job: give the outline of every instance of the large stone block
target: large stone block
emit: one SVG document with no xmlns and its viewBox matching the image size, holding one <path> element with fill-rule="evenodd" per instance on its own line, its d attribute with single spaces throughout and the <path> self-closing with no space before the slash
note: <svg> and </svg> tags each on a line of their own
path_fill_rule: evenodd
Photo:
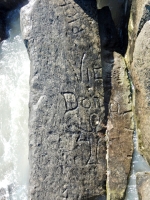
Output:
<svg viewBox="0 0 150 200">
<path fill-rule="evenodd" d="M 30 133 L 29 137 L 30 153 L 29 157 L 30 163 L 30 198 L 33 200 L 66 200 L 99 199 L 105 192 L 106 170 L 106 146 L 103 123 L 104 113 L 104 98 L 99 34 L 98 30 L 96 5 L 94 5 L 92 0 L 87 1 L 77 0 L 50 0 L 38 0 L 32 1 L 22 9 L 21 15 L 22 31 L 25 43 L 27 47 L 31 63 L 30 88 L 30 101 L 29 105 L 30 109 L 29 125 Z"/>
<path fill-rule="evenodd" d="M 121 200 L 124 198 L 131 166 L 131 163 L 133 151 L 133 143 L 132 139 L 134 126 L 133 125 L 132 101 L 130 89 L 130 85 L 129 80 L 127 75 L 127 71 L 124 59 L 120 54 L 114 53 L 113 58 L 114 56 L 114 62 L 112 59 L 111 82 L 112 86 L 110 100 L 110 112 L 109 110 L 110 115 L 108 120 L 107 129 L 107 139 L 108 137 L 107 146 L 107 200 Z M 106 62 L 106 67 L 108 64 Z"/>
<path fill-rule="evenodd" d="M 137 38 L 137 36 L 140 32 L 143 26 L 146 21 L 150 20 L 150 14 L 149 16 L 150 6 L 150 1 L 148 0 L 132 0 L 132 6 L 131 6 L 129 22 L 128 27 L 128 49 L 126 55 L 126 61 L 128 64 L 128 66 L 130 66 L 133 60 L 133 55 L 135 44 L 135 42 Z"/>
<path fill-rule="evenodd" d="M 139 145 L 139 150 L 149 163 L 150 165 L 150 133 L 149 129 L 150 113 L 150 68 L 149 64 L 150 62 L 150 41 L 149 37 L 150 33 L 150 21 L 148 21 L 144 26 L 139 35 L 137 39 L 135 44 L 135 48 L 133 56 L 133 61 L 131 69 L 131 73 L 133 78 L 133 82 L 135 87 L 135 113 L 136 117 L 137 129 Z"/>
<path fill-rule="evenodd" d="M 136 174 L 136 178 L 137 188 L 138 192 L 139 200 L 149 200 L 150 198 L 150 172 L 140 172 Z"/>
<path fill-rule="evenodd" d="M 126 12 L 127 7 L 126 3 L 127 4 L 124 0 L 116 1 L 118 0 L 97 0 L 97 8 L 100 9 L 106 6 L 108 6 L 110 9 L 112 13 L 112 17 L 114 21 L 116 26 L 119 27 L 122 19 L 123 19 L 124 16 Z"/>
</svg>

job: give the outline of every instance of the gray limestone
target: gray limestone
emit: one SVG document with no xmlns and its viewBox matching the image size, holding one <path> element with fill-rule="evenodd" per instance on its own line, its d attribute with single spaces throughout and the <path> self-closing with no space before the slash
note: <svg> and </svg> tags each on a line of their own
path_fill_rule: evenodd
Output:
<svg viewBox="0 0 150 200">
<path fill-rule="evenodd" d="M 29 139 L 30 153 L 29 157 L 30 163 L 30 199 L 35 200 L 66 200 L 101 199 L 105 191 L 106 169 L 106 147 L 103 123 L 104 113 L 104 98 L 100 49 L 100 43 L 98 30 L 96 5 L 93 5 L 93 1 L 55 0 L 47 1 L 49 0 L 36 0 L 31 2 L 21 10 L 21 19 L 23 36 L 28 50 L 31 63 L 30 88 L 30 100 L 29 105 L 30 109 L 29 128 L 30 132 Z"/>
<path fill-rule="evenodd" d="M 30 93 L 30 117 L 29 121 L 30 127 L 30 165 L 31 169 L 30 178 L 30 193 L 31 199 L 49 199 L 49 195 L 52 199 L 100 199 L 105 192 L 106 152 L 106 146 L 105 127 L 108 114 L 109 118 L 107 128 L 107 199 L 115 200 L 123 199 L 125 192 L 129 175 L 133 149 L 132 138 L 133 130 L 132 97 L 131 92 L 131 87 L 128 79 L 126 65 L 123 58 L 118 54 L 112 54 L 113 49 L 119 51 L 116 45 L 119 40 L 117 35 L 122 23 L 118 16 L 125 17 L 129 4 L 124 7 L 123 15 L 118 11 L 115 16 L 112 3 L 108 1 L 115 27 L 110 25 L 110 29 L 113 33 L 116 25 L 117 32 L 114 35 L 114 41 L 110 40 L 108 45 L 108 40 L 112 35 L 106 35 L 105 26 L 107 22 L 103 22 L 102 14 L 103 10 L 99 11 L 99 16 L 103 25 L 99 24 L 101 38 L 107 40 L 102 42 L 102 62 L 101 64 L 100 45 L 96 9 L 96 5 L 93 6 L 93 1 L 77 1 L 69 0 L 49 1 L 31 0 L 29 4 L 22 9 L 22 32 L 31 62 Z M 135 60 L 132 69 L 132 76 L 137 90 L 141 91 L 143 98 L 138 92 L 136 98 L 137 106 L 136 111 L 139 130 L 144 130 L 144 137 L 140 135 L 140 142 L 146 142 L 138 146 L 149 162 L 148 152 L 147 148 L 149 143 L 146 117 L 140 118 L 138 112 L 143 112 L 142 117 L 147 115 L 149 109 L 143 110 L 146 103 L 142 106 L 148 90 L 144 73 L 144 69 L 137 68 L 140 56 L 143 56 L 143 49 L 134 52 Z M 143 26 L 143 21 L 149 19 L 149 15 L 146 12 L 146 17 L 142 18 L 142 11 L 137 16 L 135 6 L 140 6 L 141 4 L 134 1 L 129 25 L 130 37 L 133 35 L 133 40 L 129 39 L 130 46 L 126 55 L 127 64 L 132 62 L 132 55 L 128 54 L 134 46 L 135 35 Z M 135 23 L 136 30 L 133 31 L 132 23 L 137 19 L 143 20 Z M 111 15 L 106 20 L 111 20 Z M 122 0 L 120 7 L 124 4 Z M 104 2 L 99 5 L 103 7 Z M 138 73 L 143 79 L 139 78 Z"/>
<path fill-rule="evenodd" d="M 135 43 L 135 48 L 133 56 L 133 61 L 131 71 L 132 76 L 134 85 L 135 87 L 135 106 L 136 122 L 139 146 L 139 150 L 149 163 L 150 165 L 150 135 L 149 131 L 150 111 L 150 84 L 149 80 L 150 76 L 150 65 L 149 67 L 150 59 L 150 42 L 149 38 L 150 32 L 150 21 L 148 21 L 144 26 L 139 35 Z"/>
<path fill-rule="evenodd" d="M 138 191 L 139 200 L 149 200 L 150 198 L 150 173 L 148 172 L 140 172 L 136 174 L 137 189 Z"/>
</svg>

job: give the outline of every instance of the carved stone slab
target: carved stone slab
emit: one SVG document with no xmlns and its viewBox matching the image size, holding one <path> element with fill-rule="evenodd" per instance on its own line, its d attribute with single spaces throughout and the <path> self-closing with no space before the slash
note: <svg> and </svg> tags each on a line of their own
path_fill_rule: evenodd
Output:
<svg viewBox="0 0 150 200">
<path fill-rule="evenodd" d="M 33 200 L 68 200 L 99 199 L 105 191 L 106 169 L 106 163 L 105 159 L 106 153 L 106 146 L 103 128 L 104 108 L 104 99 L 99 35 L 98 30 L 96 5 L 94 5 L 92 0 L 86 1 L 80 0 L 35 0 L 31 0 L 28 5 L 22 9 L 21 18 L 23 36 L 28 50 L 31 63 L 30 90 L 30 104 L 29 102 L 30 112 L 29 123 L 30 133 L 29 137 L 30 153 L 29 157 L 30 163 L 30 198 Z"/>
</svg>

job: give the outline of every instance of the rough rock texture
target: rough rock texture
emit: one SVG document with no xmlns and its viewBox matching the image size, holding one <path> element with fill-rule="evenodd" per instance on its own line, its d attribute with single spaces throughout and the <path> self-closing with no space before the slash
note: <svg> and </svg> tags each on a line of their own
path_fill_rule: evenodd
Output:
<svg viewBox="0 0 150 200">
<path fill-rule="evenodd" d="M 149 163 L 150 165 L 150 131 L 149 127 L 150 117 L 150 64 L 149 66 L 150 60 L 150 38 L 149 40 L 150 32 L 150 21 L 148 21 L 144 26 L 139 35 L 137 39 L 135 44 L 135 48 L 133 56 L 133 61 L 131 69 L 131 72 L 135 89 L 135 111 L 137 127 L 137 130 L 139 142 L 139 149 L 141 153 L 146 159 Z"/>
<path fill-rule="evenodd" d="M 129 37 L 128 40 L 128 49 L 126 55 L 126 61 L 128 64 L 128 66 L 130 66 L 133 60 L 133 55 L 135 43 L 137 36 L 141 30 L 143 26 L 146 21 L 150 20 L 149 9 L 150 11 L 150 1 L 148 0 L 132 0 L 132 4 L 130 14 L 129 24 L 128 29 L 128 33 Z"/>
<path fill-rule="evenodd" d="M 114 59 L 111 64 L 112 66 L 111 77 L 112 75 L 112 87 L 110 101 L 110 114 L 107 125 L 107 136 L 108 140 L 107 145 L 107 177 L 107 200 L 122 200 L 124 196 L 127 185 L 127 181 L 130 171 L 130 167 L 132 157 L 133 149 L 132 134 L 133 136 L 133 128 L 132 117 L 133 119 L 131 96 L 130 89 L 130 85 L 127 74 L 126 66 L 124 60 L 122 56 L 116 53 L 113 54 Z"/>
<path fill-rule="evenodd" d="M 29 122 L 30 134 L 29 138 L 30 152 L 29 158 L 30 162 L 30 199 L 35 200 L 66 200 L 81 200 L 86 199 L 93 200 L 100 199 L 105 192 L 106 168 L 106 148 L 103 123 L 104 113 L 104 106 L 103 104 L 104 98 L 100 52 L 100 45 L 98 29 L 96 5 L 93 5 L 93 0 L 86 1 L 78 0 L 50 0 L 36 0 L 31 2 L 22 9 L 21 19 L 23 36 L 28 50 L 31 63 L 30 90 L 30 115 Z"/>
<path fill-rule="evenodd" d="M 150 112 L 150 86 L 149 82 L 150 76 L 150 69 L 149 65 L 150 59 L 149 60 L 150 50 L 150 44 L 149 40 L 150 30 L 149 32 L 150 26 L 150 22 L 147 20 L 150 20 L 150 0 L 143 0 L 139 1 L 137 0 L 133 0 L 132 3 L 130 18 L 129 25 L 129 41 L 128 50 L 126 54 L 125 59 L 130 71 L 133 84 L 135 88 L 134 95 L 135 102 L 134 109 L 134 116 L 135 126 L 138 136 L 138 149 L 140 152 L 149 163 L 150 165 L 150 134 L 149 130 Z M 148 196 L 146 198 L 145 193 L 142 185 L 142 189 L 140 189 L 140 197 L 138 198 L 143 198 L 150 199 Z M 145 174 L 141 174 L 137 176 L 139 176 L 139 180 L 142 180 L 142 175 L 144 181 Z M 146 187 L 150 187 L 150 183 L 148 181 Z"/>
<path fill-rule="evenodd" d="M 127 23 L 127 10 L 129 4 L 125 5 L 125 1 L 116 2 L 107 0 L 108 1 L 97 1 L 99 10 L 98 11 L 99 30 L 101 39 L 102 49 L 101 55 L 102 61 L 103 74 L 103 78 L 105 97 L 104 96 L 105 104 L 105 111 L 107 118 L 109 115 L 109 119 L 107 125 L 107 140 L 108 138 L 107 147 L 107 200 L 120 200 L 124 198 L 131 166 L 131 162 L 133 150 L 133 143 L 132 139 L 133 131 L 133 122 L 132 103 L 129 79 L 128 78 L 126 66 L 124 59 L 121 55 L 126 50 L 125 43 L 126 45 L 125 27 Z M 113 53 L 115 51 L 119 52 L 120 54 Z M 114 3 L 117 5 L 114 8 Z"/>
<path fill-rule="evenodd" d="M 140 172 L 142 173 L 137 173 L 136 176 L 137 190 L 138 190 L 139 200 L 149 200 L 150 198 L 150 173 L 146 172 Z"/>
<path fill-rule="evenodd" d="M 126 33 L 124 33 L 127 27 L 127 14 L 130 6 L 131 0 L 126 4 L 121 0 L 119 6 L 114 7 L 114 2 L 108 1 L 110 5 L 98 11 L 99 31 L 98 30 L 96 6 L 92 0 L 85 1 L 83 0 L 42 0 L 31 0 L 29 4 L 22 9 L 22 30 L 25 44 L 27 48 L 31 62 L 30 92 L 30 137 L 29 141 L 30 147 L 30 198 L 33 200 L 49 199 L 64 200 L 90 200 L 103 199 L 105 194 L 106 150 L 105 126 L 107 122 L 107 200 L 120 200 L 124 199 L 133 151 L 132 134 L 133 136 L 133 121 L 131 87 L 129 81 L 125 62 L 123 57 L 112 51 L 116 51 L 123 55 L 126 48 Z M 140 108 L 150 103 L 145 98 L 149 99 L 149 70 L 145 71 L 140 68 L 143 63 L 142 57 L 139 63 L 140 54 L 146 59 L 145 63 L 150 62 L 145 48 L 139 40 L 139 53 L 135 49 L 133 67 L 131 67 L 132 74 L 136 89 L 136 112 L 139 130 L 141 129 L 146 130 L 140 140 L 140 147 L 142 152 L 148 160 L 148 154 L 150 153 L 148 149 L 148 110 Z M 126 63 L 131 64 L 133 56 L 133 51 L 137 34 L 141 35 L 143 31 L 142 27 L 149 18 L 149 5 L 148 1 L 144 1 L 133 0 L 132 9 L 129 26 L 129 47 L 126 56 Z M 101 37 L 102 50 L 100 56 L 100 44 L 99 37 Z M 103 7 L 106 1 L 101 1 Z M 122 13 L 118 8 L 122 8 Z M 144 65 L 143 69 L 148 67 Z M 144 115 L 143 119 L 139 117 Z M 144 145 L 145 151 L 142 150 Z"/>
</svg>

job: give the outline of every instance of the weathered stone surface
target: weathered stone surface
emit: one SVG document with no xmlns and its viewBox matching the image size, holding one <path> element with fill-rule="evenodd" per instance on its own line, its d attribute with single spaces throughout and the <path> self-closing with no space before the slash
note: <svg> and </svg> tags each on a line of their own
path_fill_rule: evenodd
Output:
<svg viewBox="0 0 150 200">
<path fill-rule="evenodd" d="M 130 14 L 130 16 L 128 28 L 128 33 L 129 37 L 128 42 L 128 49 L 126 55 L 126 61 L 128 64 L 128 66 L 130 66 L 133 60 L 133 55 L 135 44 L 135 43 L 137 36 L 141 30 L 145 22 L 150 19 L 150 15 L 148 14 L 150 9 L 150 1 L 148 0 L 132 0 L 132 4 Z"/>
<path fill-rule="evenodd" d="M 131 96 L 130 89 L 130 85 L 127 74 L 126 67 L 124 60 L 122 56 L 114 52 L 114 62 L 112 58 L 112 63 L 109 64 L 112 66 L 111 75 L 112 87 L 110 101 L 110 112 L 109 110 L 110 115 L 108 120 L 107 129 L 107 140 L 108 138 L 107 147 L 107 200 L 122 200 L 124 196 L 127 185 L 127 180 L 130 172 L 131 162 L 133 150 L 133 141 L 132 143 L 133 128 L 132 117 L 133 119 Z M 108 63 L 105 63 L 107 67 Z"/>
<path fill-rule="evenodd" d="M 135 48 L 133 56 L 133 61 L 131 71 L 132 76 L 134 85 L 135 87 L 135 111 L 137 127 L 137 130 L 139 142 L 139 149 L 141 153 L 146 159 L 150 164 L 150 134 L 149 130 L 150 114 L 150 68 L 149 64 L 150 62 L 150 38 L 149 40 L 150 32 L 150 21 L 148 21 L 144 26 L 139 35 L 137 39 L 135 44 Z"/>
<path fill-rule="evenodd" d="M 66 200 L 81 200 L 85 199 L 94 200 L 104 198 L 102 195 L 105 191 L 106 169 L 106 148 L 103 124 L 104 112 L 104 98 L 100 52 L 100 45 L 97 21 L 97 14 L 96 5 L 93 5 L 93 0 L 86 1 L 78 0 L 50 0 L 36 0 L 31 2 L 22 9 L 21 19 L 23 36 L 28 50 L 31 63 L 30 90 L 30 115 L 29 122 L 30 134 L 29 138 L 30 152 L 29 158 L 30 162 L 30 199 L 35 200 Z"/>
<path fill-rule="evenodd" d="M 149 200 L 150 198 L 150 173 L 148 172 L 140 172 L 136 174 L 136 179 L 137 187 L 139 198 L 139 200 Z"/>
<path fill-rule="evenodd" d="M 134 32 L 134 34 L 137 34 L 139 29 L 139 26 L 142 18 L 145 14 L 145 9 L 146 5 L 150 4 L 149 3 L 149 0 L 142 0 L 140 1 L 136 0 L 132 0 L 131 14 L 130 17 L 129 32 L 131 27 L 132 32 Z"/>
<path fill-rule="evenodd" d="M 124 198 L 125 193 L 128 182 L 128 177 L 130 172 L 133 149 L 132 134 L 133 136 L 133 124 L 132 101 L 131 97 L 130 84 L 128 79 L 126 66 L 123 57 L 116 53 L 112 53 L 115 51 L 119 52 L 120 54 L 124 54 L 126 41 L 125 29 L 127 22 L 128 10 L 128 2 L 125 6 L 125 1 L 116 2 L 116 6 L 114 8 L 114 1 L 108 1 L 97 1 L 99 10 L 98 12 L 99 30 L 101 38 L 102 50 L 101 54 L 102 54 L 103 81 L 104 86 L 105 98 L 105 109 L 106 117 L 110 116 L 109 117 L 107 125 L 107 140 L 108 138 L 107 147 L 107 200 L 120 200 Z"/>
</svg>

